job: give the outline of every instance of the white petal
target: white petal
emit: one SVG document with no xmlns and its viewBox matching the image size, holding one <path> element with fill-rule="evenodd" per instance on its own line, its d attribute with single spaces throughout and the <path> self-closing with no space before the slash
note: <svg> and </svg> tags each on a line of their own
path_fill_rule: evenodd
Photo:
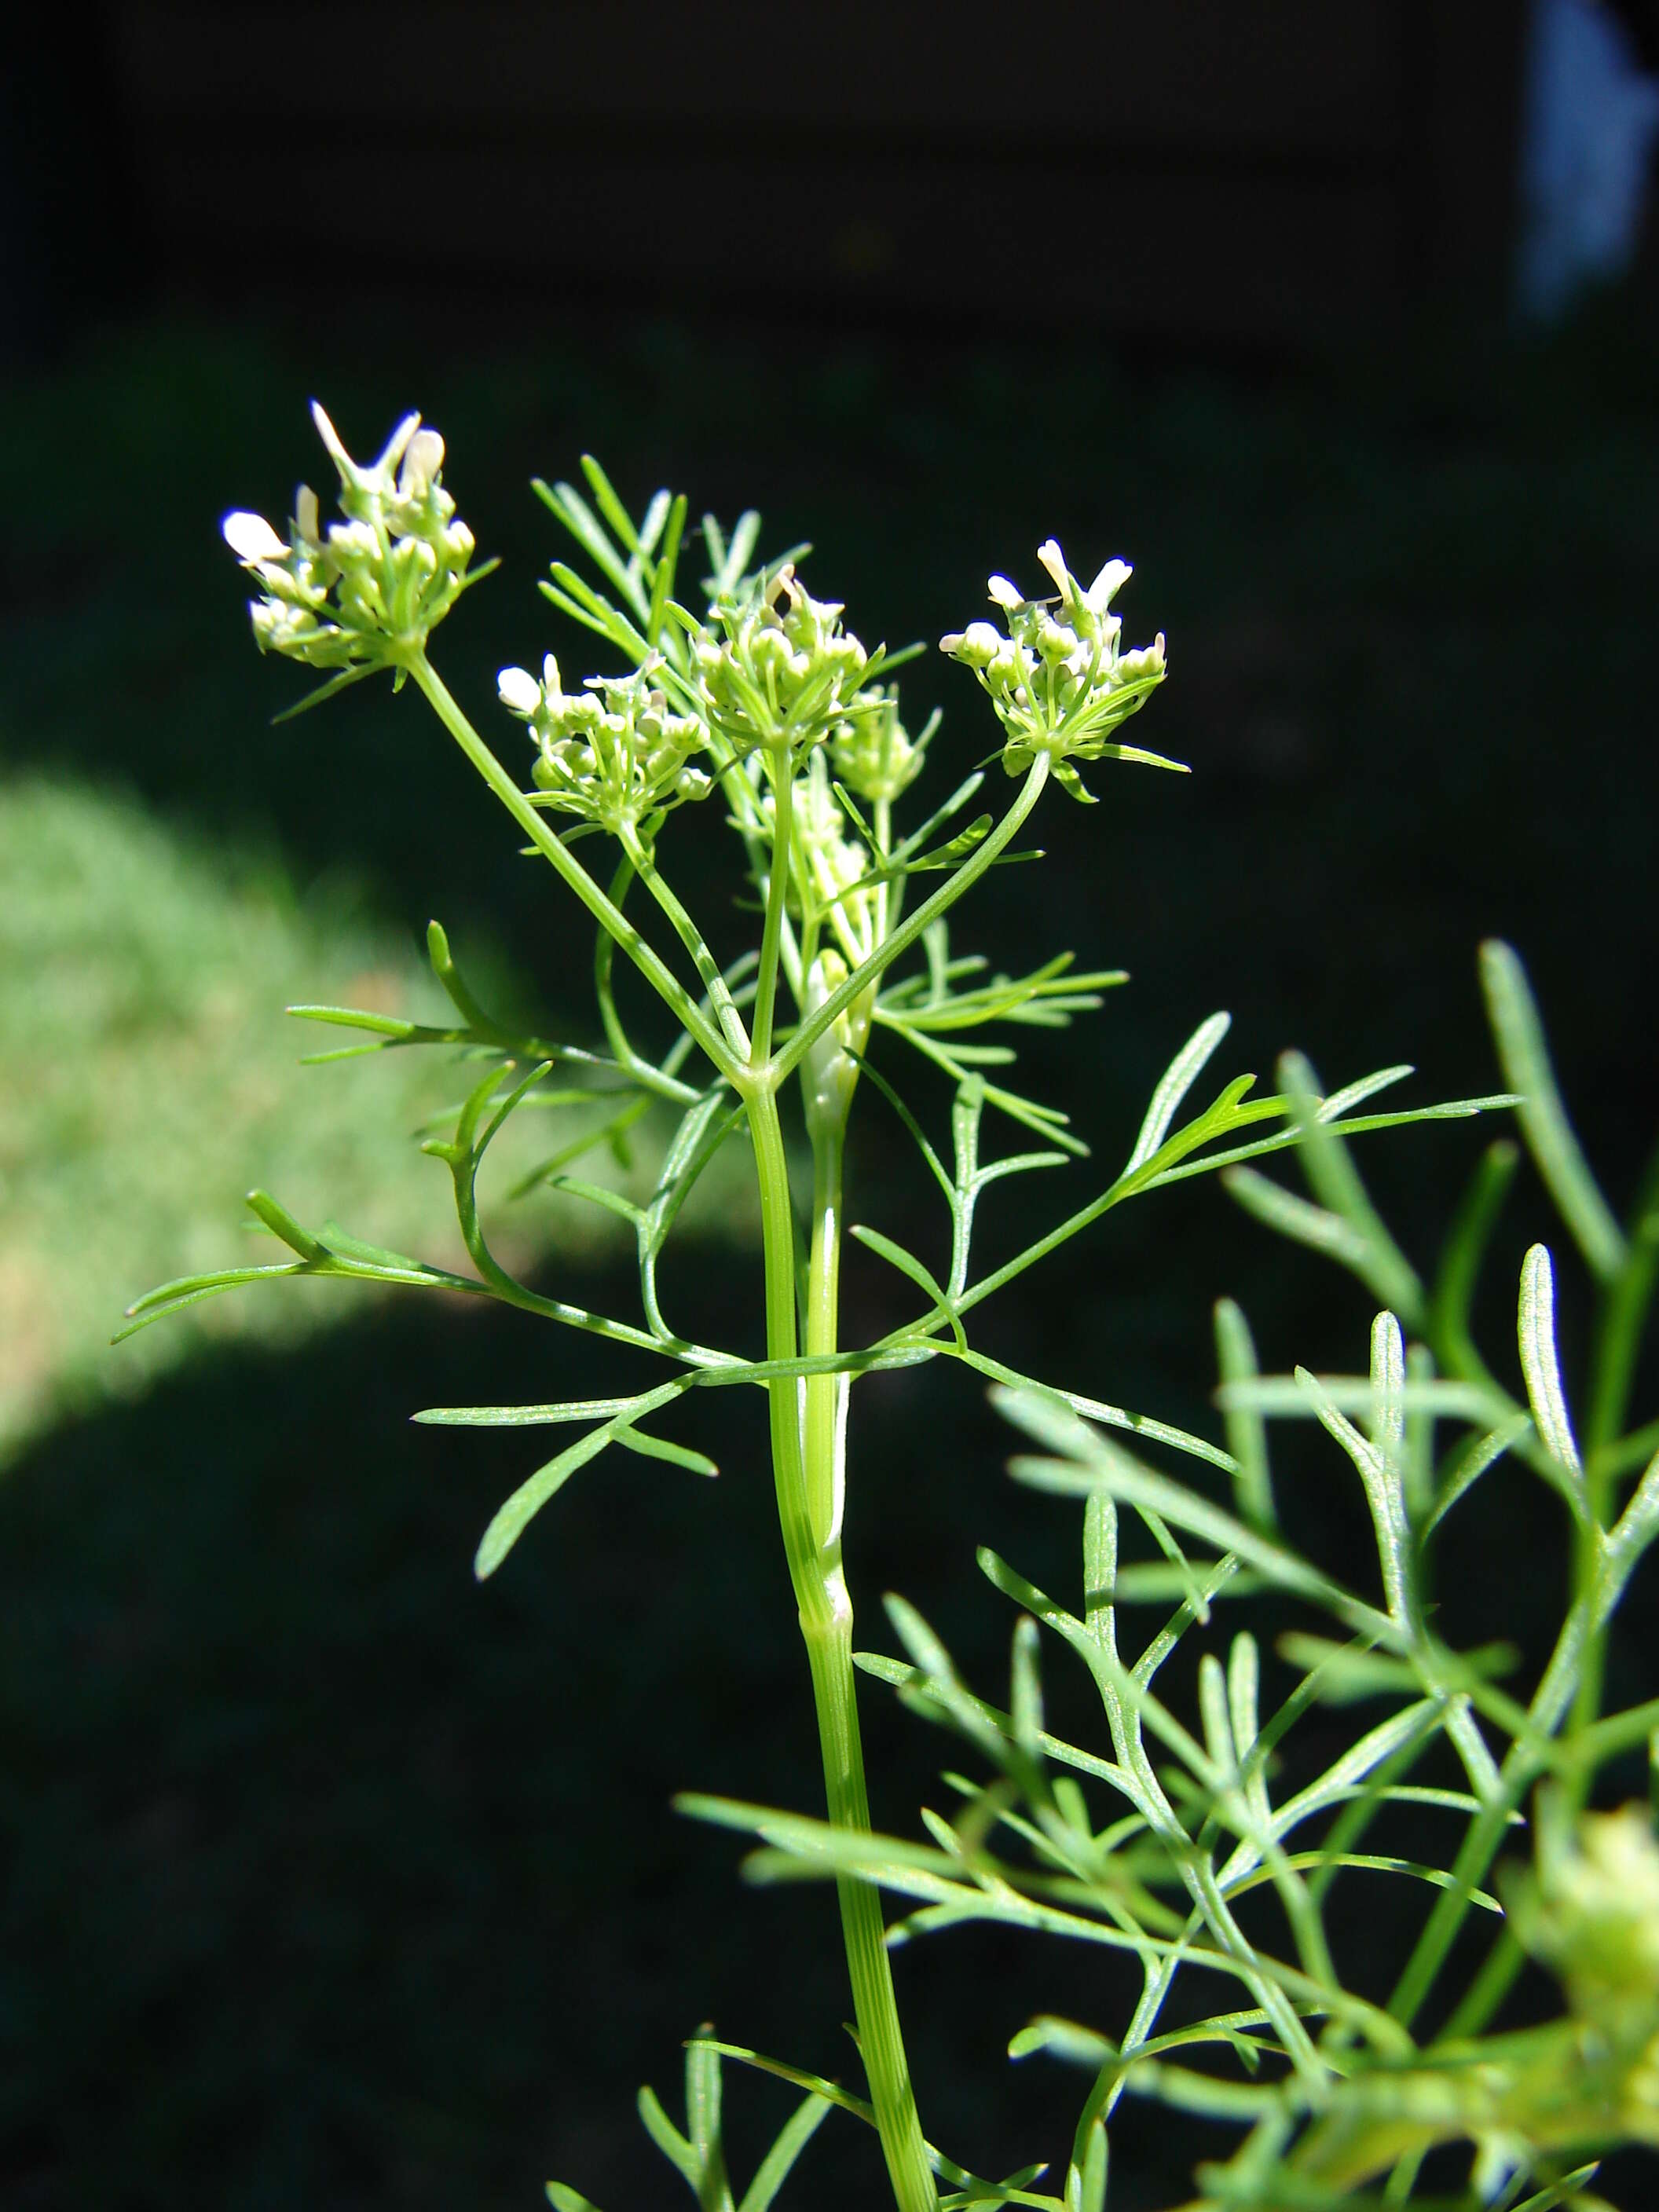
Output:
<svg viewBox="0 0 1659 2212">
<path fill-rule="evenodd" d="M 1103 612 L 1115 595 L 1133 573 L 1132 566 L 1121 559 L 1114 559 L 1105 563 L 1085 593 L 1086 603 L 1097 613 Z"/>
<path fill-rule="evenodd" d="M 299 535 L 309 544 L 315 544 L 320 543 L 320 524 L 318 496 L 308 485 L 301 484 L 295 493 L 295 522 Z"/>
<path fill-rule="evenodd" d="M 1067 593 L 1070 581 L 1061 550 L 1057 542 L 1050 538 L 1037 549 L 1036 558 L 1063 596 Z"/>
<path fill-rule="evenodd" d="M 528 671 L 514 666 L 502 669 L 498 675 L 498 691 L 502 702 L 514 712 L 527 716 L 534 714 L 541 702 L 541 687 Z"/>
<path fill-rule="evenodd" d="M 343 473 L 349 476 L 355 472 L 353 465 L 330 418 L 319 402 L 313 400 L 311 410 L 314 424 L 325 447 Z"/>
<path fill-rule="evenodd" d="M 419 497 L 424 494 L 441 468 L 445 450 L 442 436 L 432 428 L 421 428 L 410 439 L 403 458 L 398 483 L 399 491 L 407 496 Z"/>
<path fill-rule="evenodd" d="M 398 423 L 381 453 L 367 474 L 386 479 L 392 477 L 419 427 L 421 419 L 417 412 L 411 412 Z"/>
<path fill-rule="evenodd" d="M 289 550 L 264 516 L 245 511 L 234 511 L 224 517 L 222 526 L 224 540 L 239 559 L 246 563 L 283 560 Z"/>
<path fill-rule="evenodd" d="M 343 520 L 330 525 L 327 534 L 328 543 L 331 550 L 343 562 L 374 562 L 380 555 L 380 543 L 373 528 L 368 523 Z"/>
<path fill-rule="evenodd" d="M 1010 580 L 1000 574 L 994 574 L 988 580 L 988 594 L 991 600 L 1006 610 L 1014 610 L 1024 605 L 1023 595 Z"/>
</svg>

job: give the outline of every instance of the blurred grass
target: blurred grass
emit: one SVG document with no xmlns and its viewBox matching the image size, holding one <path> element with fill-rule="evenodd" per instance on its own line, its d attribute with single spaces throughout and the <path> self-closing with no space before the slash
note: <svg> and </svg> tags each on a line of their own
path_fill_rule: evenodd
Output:
<svg viewBox="0 0 1659 2212">
<path fill-rule="evenodd" d="M 398 1049 L 325 1067 L 301 1068 L 298 1054 L 349 1041 L 349 1035 L 285 1020 L 286 1001 L 345 1004 L 444 1024 L 453 1012 L 412 946 L 338 885 L 320 884 L 302 900 L 276 856 L 242 857 L 157 821 L 130 798 L 36 775 L 0 785 L 0 1465 L 55 1419 L 137 1394 L 168 1369 L 235 1340 L 288 1347 L 359 1304 L 362 1286 L 291 1285 L 216 1299 L 110 1349 L 122 1308 L 142 1291 L 182 1274 L 239 1264 L 248 1256 L 248 1231 L 238 1225 L 239 1194 L 252 1181 L 270 1188 L 307 1224 L 337 1218 L 360 1237 L 471 1273 L 453 1217 L 447 1171 L 415 1154 L 415 1133 L 468 1087 L 457 1053 Z M 505 1261 L 522 1266 L 616 1248 L 620 1231 L 613 1215 L 545 1199 L 493 1208 L 487 1224 Z M 546 1117 L 525 1109 L 507 1126 L 485 1187 L 500 1192 L 596 1112 L 571 1109 L 549 1138 Z M 647 1187 L 658 1133 L 645 1128 L 629 1174 L 602 1146 L 585 1164 L 590 1180 Z M 494 994 L 462 945 L 457 954 L 488 1001 Z"/>
</svg>

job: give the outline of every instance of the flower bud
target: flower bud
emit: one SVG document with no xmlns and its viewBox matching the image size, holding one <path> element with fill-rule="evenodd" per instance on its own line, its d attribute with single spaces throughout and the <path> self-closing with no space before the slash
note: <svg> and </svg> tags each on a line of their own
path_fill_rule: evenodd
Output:
<svg viewBox="0 0 1659 2212">
<path fill-rule="evenodd" d="M 422 428 L 412 436 L 404 453 L 397 483 L 399 498 L 417 499 L 426 495 L 441 469 L 445 449 L 442 437 L 435 429 Z"/>
<path fill-rule="evenodd" d="M 913 742 L 898 717 L 896 686 L 860 692 L 854 702 L 854 714 L 832 734 L 831 759 L 836 776 L 858 796 L 875 802 L 896 799 L 921 771 L 926 745 L 938 719 L 930 723 L 920 739 Z"/>
<path fill-rule="evenodd" d="M 498 674 L 498 693 L 503 703 L 513 712 L 527 719 L 536 712 L 542 701 L 542 687 L 527 671 L 515 666 L 504 669 Z"/>
<path fill-rule="evenodd" d="M 787 750 L 793 757 L 823 742 L 847 713 L 870 657 L 860 641 L 841 629 L 841 604 L 817 601 L 799 583 L 787 564 L 739 597 L 729 597 L 715 605 L 695 653 L 702 700 L 709 721 L 741 756 L 760 746 Z"/>
<path fill-rule="evenodd" d="M 1535 1875 L 1517 1886 L 1510 1906 L 1523 1944 L 1561 1978 L 1576 2014 L 1611 2027 L 1620 2014 L 1633 2007 L 1659 2015 L 1659 1845 L 1647 1810 L 1633 1803 L 1613 1814 L 1583 1815 L 1571 1835 L 1552 1835 L 1547 1821 L 1543 1826 Z"/>
<path fill-rule="evenodd" d="M 265 562 L 280 562 L 287 558 L 289 549 L 264 517 L 246 511 L 234 511 L 224 517 L 221 528 L 226 542 L 241 562 L 249 566 Z"/>
<path fill-rule="evenodd" d="M 985 668 L 994 659 L 1005 641 L 991 623 L 981 620 L 971 623 L 966 631 L 940 640 L 940 649 L 971 667 Z"/>
</svg>

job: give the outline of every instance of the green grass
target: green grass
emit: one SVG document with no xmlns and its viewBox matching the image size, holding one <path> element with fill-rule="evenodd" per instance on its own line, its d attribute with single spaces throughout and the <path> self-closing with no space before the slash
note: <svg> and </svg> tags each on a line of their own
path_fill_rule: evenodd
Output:
<svg viewBox="0 0 1659 2212">
<path fill-rule="evenodd" d="M 276 861 L 212 849 L 120 795 L 37 775 L 0 786 L 0 1462 L 61 1416 L 129 1395 L 209 1346 L 241 1340 L 282 1346 L 359 1307 L 359 1295 L 327 1284 L 218 1299 L 110 1350 L 123 1306 L 157 1282 L 247 1256 L 238 1200 L 251 1182 L 270 1188 L 304 1221 L 336 1218 L 362 1237 L 470 1272 L 455 1230 L 444 1170 L 404 1141 L 465 1088 L 452 1053 L 398 1051 L 323 1068 L 298 1066 L 300 1053 L 346 1041 L 342 1034 L 285 1021 L 282 1008 L 295 1000 L 343 1003 L 443 1022 L 446 1005 L 411 942 L 328 884 L 302 898 Z M 613 1218 L 561 1201 L 496 1206 L 502 1255 L 524 1266 L 616 1242 Z M 515 1121 L 493 1166 L 498 1194 L 550 1146 L 534 1114 Z M 648 1137 L 629 1170 L 602 1152 L 582 1169 L 593 1180 L 642 1180 L 653 1149 Z"/>
</svg>

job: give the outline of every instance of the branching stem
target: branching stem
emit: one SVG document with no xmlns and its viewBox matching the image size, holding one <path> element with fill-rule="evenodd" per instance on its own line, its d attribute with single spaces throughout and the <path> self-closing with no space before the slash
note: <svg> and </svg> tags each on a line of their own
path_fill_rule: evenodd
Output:
<svg viewBox="0 0 1659 2212">
<path fill-rule="evenodd" d="M 629 860 L 671 924 L 696 969 L 730 1049 L 743 1060 L 750 1058 L 750 1038 L 720 967 L 701 932 L 641 843 L 636 828 L 630 824 L 623 831 L 622 842 Z"/>
<path fill-rule="evenodd" d="M 735 1077 L 740 1063 L 721 1035 L 653 950 L 577 861 L 493 753 L 432 666 L 422 648 L 416 648 L 403 665 L 463 752 L 532 842 L 592 915 L 610 933 L 717 1068 L 730 1079 Z"/>
<path fill-rule="evenodd" d="M 1000 857 L 1036 805 L 1048 776 L 1048 756 L 1038 753 L 1006 814 L 957 872 L 896 928 L 871 957 L 855 967 L 811 1018 L 804 1020 L 777 1056 L 780 1074 L 791 1073 L 817 1038 L 923 934 L 927 928 L 957 902 Z"/>
</svg>

